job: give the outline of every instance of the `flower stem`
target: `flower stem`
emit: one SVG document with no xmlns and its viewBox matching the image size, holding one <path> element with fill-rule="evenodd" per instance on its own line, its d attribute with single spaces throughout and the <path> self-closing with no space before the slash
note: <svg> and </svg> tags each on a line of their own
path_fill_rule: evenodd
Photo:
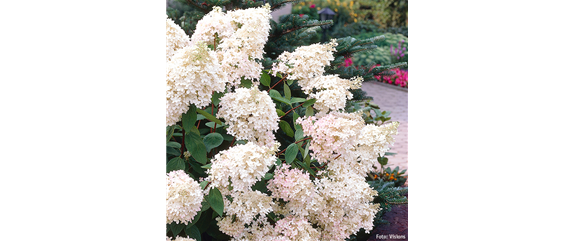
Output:
<svg viewBox="0 0 574 241">
<path fill-rule="evenodd" d="M 287 75 L 284 77 L 278 82 L 269 89 L 268 91 L 269 93 L 271 89 L 272 89 L 277 85 L 283 81 L 287 76 Z"/>
<path fill-rule="evenodd" d="M 305 103 L 304 102 L 299 105 L 291 109 L 285 113 L 286 114 L 281 117 L 283 117 L 287 115 L 288 113 L 301 106 Z"/>
</svg>

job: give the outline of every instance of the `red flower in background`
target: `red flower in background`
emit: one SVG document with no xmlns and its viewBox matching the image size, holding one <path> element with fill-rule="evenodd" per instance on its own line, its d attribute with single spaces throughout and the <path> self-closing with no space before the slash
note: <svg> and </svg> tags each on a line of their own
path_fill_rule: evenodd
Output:
<svg viewBox="0 0 574 241">
<path fill-rule="evenodd" d="M 403 87 L 408 87 L 408 71 L 399 69 L 393 69 L 392 71 L 396 72 L 395 73 L 395 75 L 389 76 L 383 76 L 383 82 L 396 85 Z"/>
<path fill-rule="evenodd" d="M 310 5 L 310 8 L 315 8 L 315 4 L 311 4 L 313 5 Z"/>
<path fill-rule="evenodd" d="M 299 14 L 299 17 L 303 17 L 305 15 L 303 14 Z"/>
<path fill-rule="evenodd" d="M 347 67 L 352 66 L 350 65 L 354 65 L 353 64 L 352 58 L 346 58 L 344 62 L 344 66 Z"/>
</svg>

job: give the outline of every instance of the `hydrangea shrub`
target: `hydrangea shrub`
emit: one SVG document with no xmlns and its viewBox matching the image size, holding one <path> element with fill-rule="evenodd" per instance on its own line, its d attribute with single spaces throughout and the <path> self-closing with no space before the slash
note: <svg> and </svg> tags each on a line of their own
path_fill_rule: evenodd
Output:
<svg viewBox="0 0 574 241">
<path fill-rule="evenodd" d="M 202 236 L 218 240 L 344 240 L 361 229 L 372 230 L 374 217 L 380 207 L 372 201 L 377 194 L 364 179 L 368 173 L 394 142 L 398 126 L 397 122 L 382 125 L 366 124 L 361 111 L 350 113 L 345 112 L 346 102 L 353 97 L 348 90 L 360 88 L 363 78 L 346 79 L 334 74 L 325 74 L 325 67 L 331 64 L 337 41 L 300 47 L 291 52 L 283 52 L 268 70 L 261 65 L 270 27 L 270 6 L 261 7 L 223 12 L 221 8 L 216 7 L 197 23 L 197 29 L 190 38 L 168 18 L 166 33 L 166 133 L 167 151 L 166 240 L 201 240 Z M 280 79 L 272 85 L 271 78 Z"/>
</svg>

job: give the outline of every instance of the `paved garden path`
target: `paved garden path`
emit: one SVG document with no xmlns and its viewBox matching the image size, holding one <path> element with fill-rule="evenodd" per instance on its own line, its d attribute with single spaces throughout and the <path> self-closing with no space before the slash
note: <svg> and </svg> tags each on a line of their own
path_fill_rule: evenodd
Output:
<svg viewBox="0 0 574 241">
<path fill-rule="evenodd" d="M 398 153 L 394 156 L 388 156 L 389 161 L 387 167 L 393 168 L 398 165 L 401 170 L 408 168 L 408 92 L 380 82 L 369 81 L 363 83 L 362 88 L 368 95 L 372 97 L 375 104 L 379 105 L 381 111 L 390 111 L 391 121 L 397 121 L 400 123 L 394 145 L 389 152 Z"/>
</svg>

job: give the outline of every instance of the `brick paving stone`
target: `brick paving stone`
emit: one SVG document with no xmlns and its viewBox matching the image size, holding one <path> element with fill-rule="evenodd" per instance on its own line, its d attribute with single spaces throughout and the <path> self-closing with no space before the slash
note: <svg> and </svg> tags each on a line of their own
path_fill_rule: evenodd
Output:
<svg viewBox="0 0 574 241">
<path fill-rule="evenodd" d="M 401 170 L 406 169 L 408 175 L 408 96 L 408 92 L 390 87 L 386 84 L 371 81 L 363 83 L 362 88 L 367 94 L 369 96 L 373 97 L 373 102 L 378 105 L 382 111 L 390 111 L 391 121 L 398 121 L 399 123 L 398 133 L 395 137 L 395 143 L 389 152 L 397 153 L 395 156 L 388 156 L 389 161 L 387 166 L 393 168 L 398 165 Z"/>
</svg>

